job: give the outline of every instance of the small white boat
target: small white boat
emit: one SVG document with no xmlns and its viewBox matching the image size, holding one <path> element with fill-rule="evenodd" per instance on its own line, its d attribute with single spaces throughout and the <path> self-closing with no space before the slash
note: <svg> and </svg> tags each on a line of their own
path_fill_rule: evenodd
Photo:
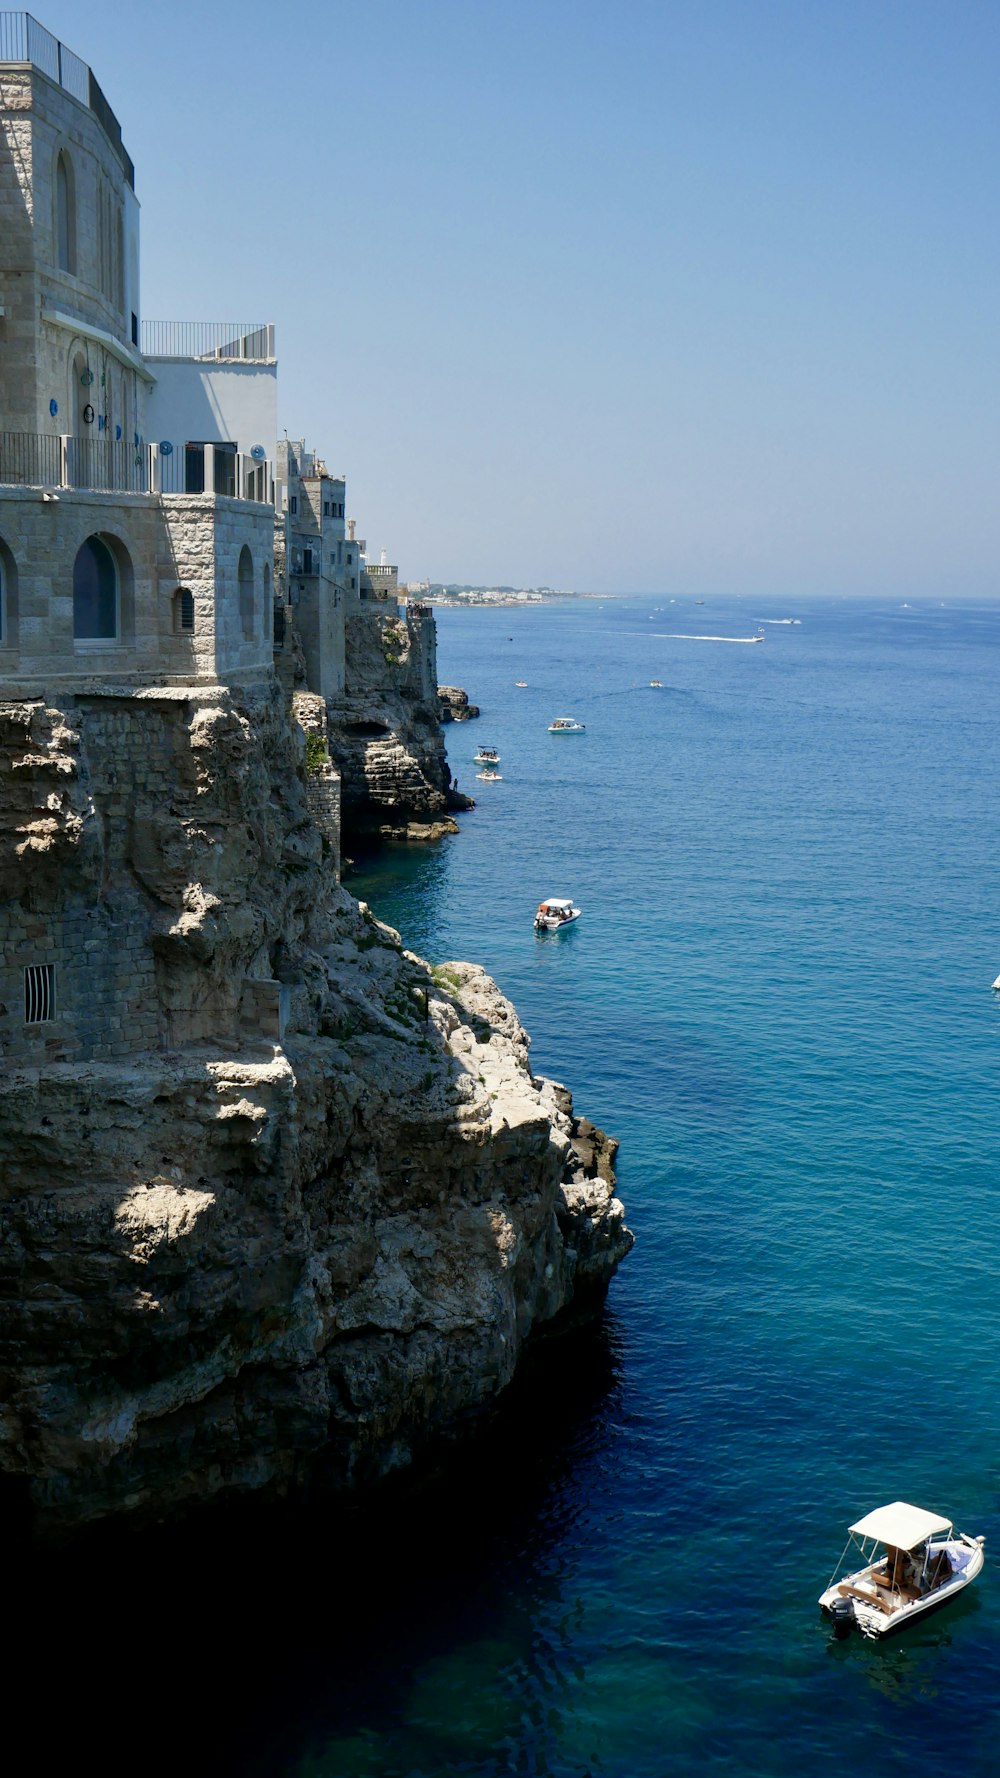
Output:
<svg viewBox="0 0 1000 1778">
<path fill-rule="evenodd" d="M 655 688 L 657 689 L 662 688 L 662 683 L 659 679 L 654 679 L 649 682 L 650 688 Z"/>
<path fill-rule="evenodd" d="M 474 763 L 488 765 L 494 765 L 499 763 L 501 757 L 497 749 L 489 746 L 481 746 L 474 756 Z"/>
<path fill-rule="evenodd" d="M 1000 991 L 1000 974 L 992 984 L 993 990 Z"/>
<path fill-rule="evenodd" d="M 557 717 L 548 727 L 548 732 L 560 734 L 585 732 L 585 725 L 570 717 Z"/>
<path fill-rule="evenodd" d="M 564 898 L 548 898 L 539 903 L 534 922 L 536 930 L 545 931 L 553 931 L 572 923 L 580 917 L 582 910 L 574 905 L 571 900 Z"/>
<path fill-rule="evenodd" d="M 952 1520 L 899 1500 L 871 1512 L 849 1528 L 850 1537 L 829 1584 L 819 1598 L 820 1608 L 832 1618 L 837 1635 L 846 1634 L 853 1625 L 872 1638 L 886 1635 L 937 1609 L 965 1588 L 980 1573 L 984 1562 L 984 1538 L 955 1532 Z M 861 1555 L 863 1565 L 837 1579 L 852 1546 Z"/>
<path fill-rule="evenodd" d="M 526 688 L 528 682 L 522 680 L 518 680 L 515 684 L 517 688 Z"/>
<path fill-rule="evenodd" d="M 502 781 L 502 774 L 490 768 L 485 768 L 476 774 L 477 779 L 489 782 L 497 782 Z"/>
</svg>

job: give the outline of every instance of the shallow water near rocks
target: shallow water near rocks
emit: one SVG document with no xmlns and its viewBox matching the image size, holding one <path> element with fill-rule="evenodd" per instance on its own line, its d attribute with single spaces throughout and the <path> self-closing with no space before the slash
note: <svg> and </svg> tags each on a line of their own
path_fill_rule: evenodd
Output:
<svg viewBox="0 0 1000 1778">
<path fill-rule="evenodd" d="M 578 1110 L 620 1137 L 619 1184 L 638 1243 L 615 1280 L 599 1326 L 544 1347 L 487 1438 L 415 1499 L 388 1497 L 357 1518 L 326 1510 L 231 1517 L 41 1575 L 32 1602 L 54 1692 L 71 1683 L 79 1746 L 105 1746 L 109 1771 L 162 1754 L 166 1769 L 279 1778 L 660 1778 L 660 1774 L 991 1773 L 996 1769 L 1000 1650 L 994 1565 L 1000 1553 L 996 1118 L 1000 1012 L 995 837 L 1000 755 L 1000 609 L 959 603 L 676 601 L 659 597 L 439 613 L 439 679 L 466 687 L 482 719 L 447 729 L 451 767 L 479 805 L 439 847 L 388 850 L 349 885 L 431 962 L 471 957 L 495 974 L 533 1036 L 533 1066 L 571 1085 Z M 988 1537 L 985 1574 L 960 1601 L 887 1644 L 832 1639 L 815 1606 L 855 1517 L 893 1498 L 913 1499 Z M 572 895 L 585 912 L 569 931 L 536 937 L 532 912 L 545 895 Z M 759 621 L 791 616 L 756 646 L 677 640 L 668 631 L 752 636 Z M 500 748 L 502 783 L 477 784 L 472 756 L 482 741 Z M 585 735 L 549 736 L 556 714 L 585 721 Z"/>
</svg>

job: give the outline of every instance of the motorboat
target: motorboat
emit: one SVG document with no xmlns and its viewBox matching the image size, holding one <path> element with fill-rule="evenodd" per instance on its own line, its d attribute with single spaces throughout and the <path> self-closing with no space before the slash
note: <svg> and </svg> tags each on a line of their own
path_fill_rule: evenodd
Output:
<svg viewBox="0 0 1000 1778">
<path fill-rule="evenodd" d="M 662 688 L 662 682 L 657 679 L 652 679 L 649 683 L 650 688 L 658 689 Z"/>
<path fill-rule="evenodd" d="M 521 680 L 517 680 L 515 684 L 517 688 L 526 688 L 528 682 Z"/>
<path fill-rule="evenodd" d="M 475 764 L 494 765 L 500 763 L 501 756 L 496 748 L 482 745 L 474 756 Z"/>
<path fill-rule="evenodd" d="M 955 1532 L 951 1519 L 898 1500 L 869 1513 L 849 1528 L 849 1538 L 831 1580 L 819 1599 L 820 1608 L 832 1619 L 836 1633 L 843 1636 L 854 1626 L 871 1638 L 886 1635 L 937 1609 L 964 1589 L 980 1573 L 984 1562 L 984 1537 Z M 863 1565 L 837 1578 L 850 1553 L 860 1553 Z"/>
<path fill-rule="evenodd" d="M 554 931 L 574 922 L 580 917 L 582 909 L 573 905 L 571 900 L 564 898 L 548 898 L 539 903 L 536 913 L 534 924 L 537 931 Z"/>
<path fill-rule="evenodd" d="M 487 767 L 476 774 L 477 779 L 488 782 L 497 782 L 502 781 L 502 774 L 492 769 Z"/>
<path fill-rule="evenodd" d="M 557 717 L 548 727 L 548 732 L 560 734 L 585 732 L 585 725 L 570 717 Z"/>
</svg>

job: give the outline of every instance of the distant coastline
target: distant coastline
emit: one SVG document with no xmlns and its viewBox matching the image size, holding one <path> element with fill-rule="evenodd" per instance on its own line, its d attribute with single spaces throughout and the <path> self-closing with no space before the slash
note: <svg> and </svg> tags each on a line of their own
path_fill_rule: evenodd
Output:
<svg viewBox="0 0 1000 1778">
<path fill-rule="evenodd" d="M 570 589 L 557 589 L 546 586 L 527 588 L 504 586 L 493 587 L 421 582 L 410 584 L 407 590 L 408 596 L 429 604 L 468 606 L 474 605 L 505 606 L 546 603 L 556 600 L 595 597 Z"/>
</svg>

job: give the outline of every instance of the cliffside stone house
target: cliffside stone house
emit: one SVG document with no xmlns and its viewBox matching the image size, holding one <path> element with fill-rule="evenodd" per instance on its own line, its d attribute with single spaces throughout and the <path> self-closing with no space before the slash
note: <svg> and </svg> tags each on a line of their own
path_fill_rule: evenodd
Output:
<svg viewBox="0 0 1000 1778">
<path fill-rule="evenodd" d="M 367 571 L 362 545 L 345 515 L 346 487 L 302 441 L 279 443 L 275 328 L 264 322 L 146 322 L 140 311 L 139 202 L 120 126 L 91 69 L 26 13 L 0 11 L 0 1056 L 19 1062 L 114 1059 L 144 1048 L 282 1030 L 281 995 L 259 956 L 242 979 L 201 982 L 166 940 L 162 908 L 211 891 L 212 860 L 192 856 L 192 748 L 221 732 L 227 697 L 274 704 L 308 692 L 297 713 L 313 732 L 339 720 L 392 739 L 391 722 L 372 722 L 371 666 L 403 661 L 404 697 L 425 706 L 436 697 L 434 620 L 424 610 L 399 613 L 395 572 Z M 306 800 L 331 870 L 339 868 L 340 776 L 322 748 L 312 755 Z M 353 700 L 345 702 L 352 637 L 357 659 Z M 379 641 L 381 623 L 403 632 Z"/>
</svg>

